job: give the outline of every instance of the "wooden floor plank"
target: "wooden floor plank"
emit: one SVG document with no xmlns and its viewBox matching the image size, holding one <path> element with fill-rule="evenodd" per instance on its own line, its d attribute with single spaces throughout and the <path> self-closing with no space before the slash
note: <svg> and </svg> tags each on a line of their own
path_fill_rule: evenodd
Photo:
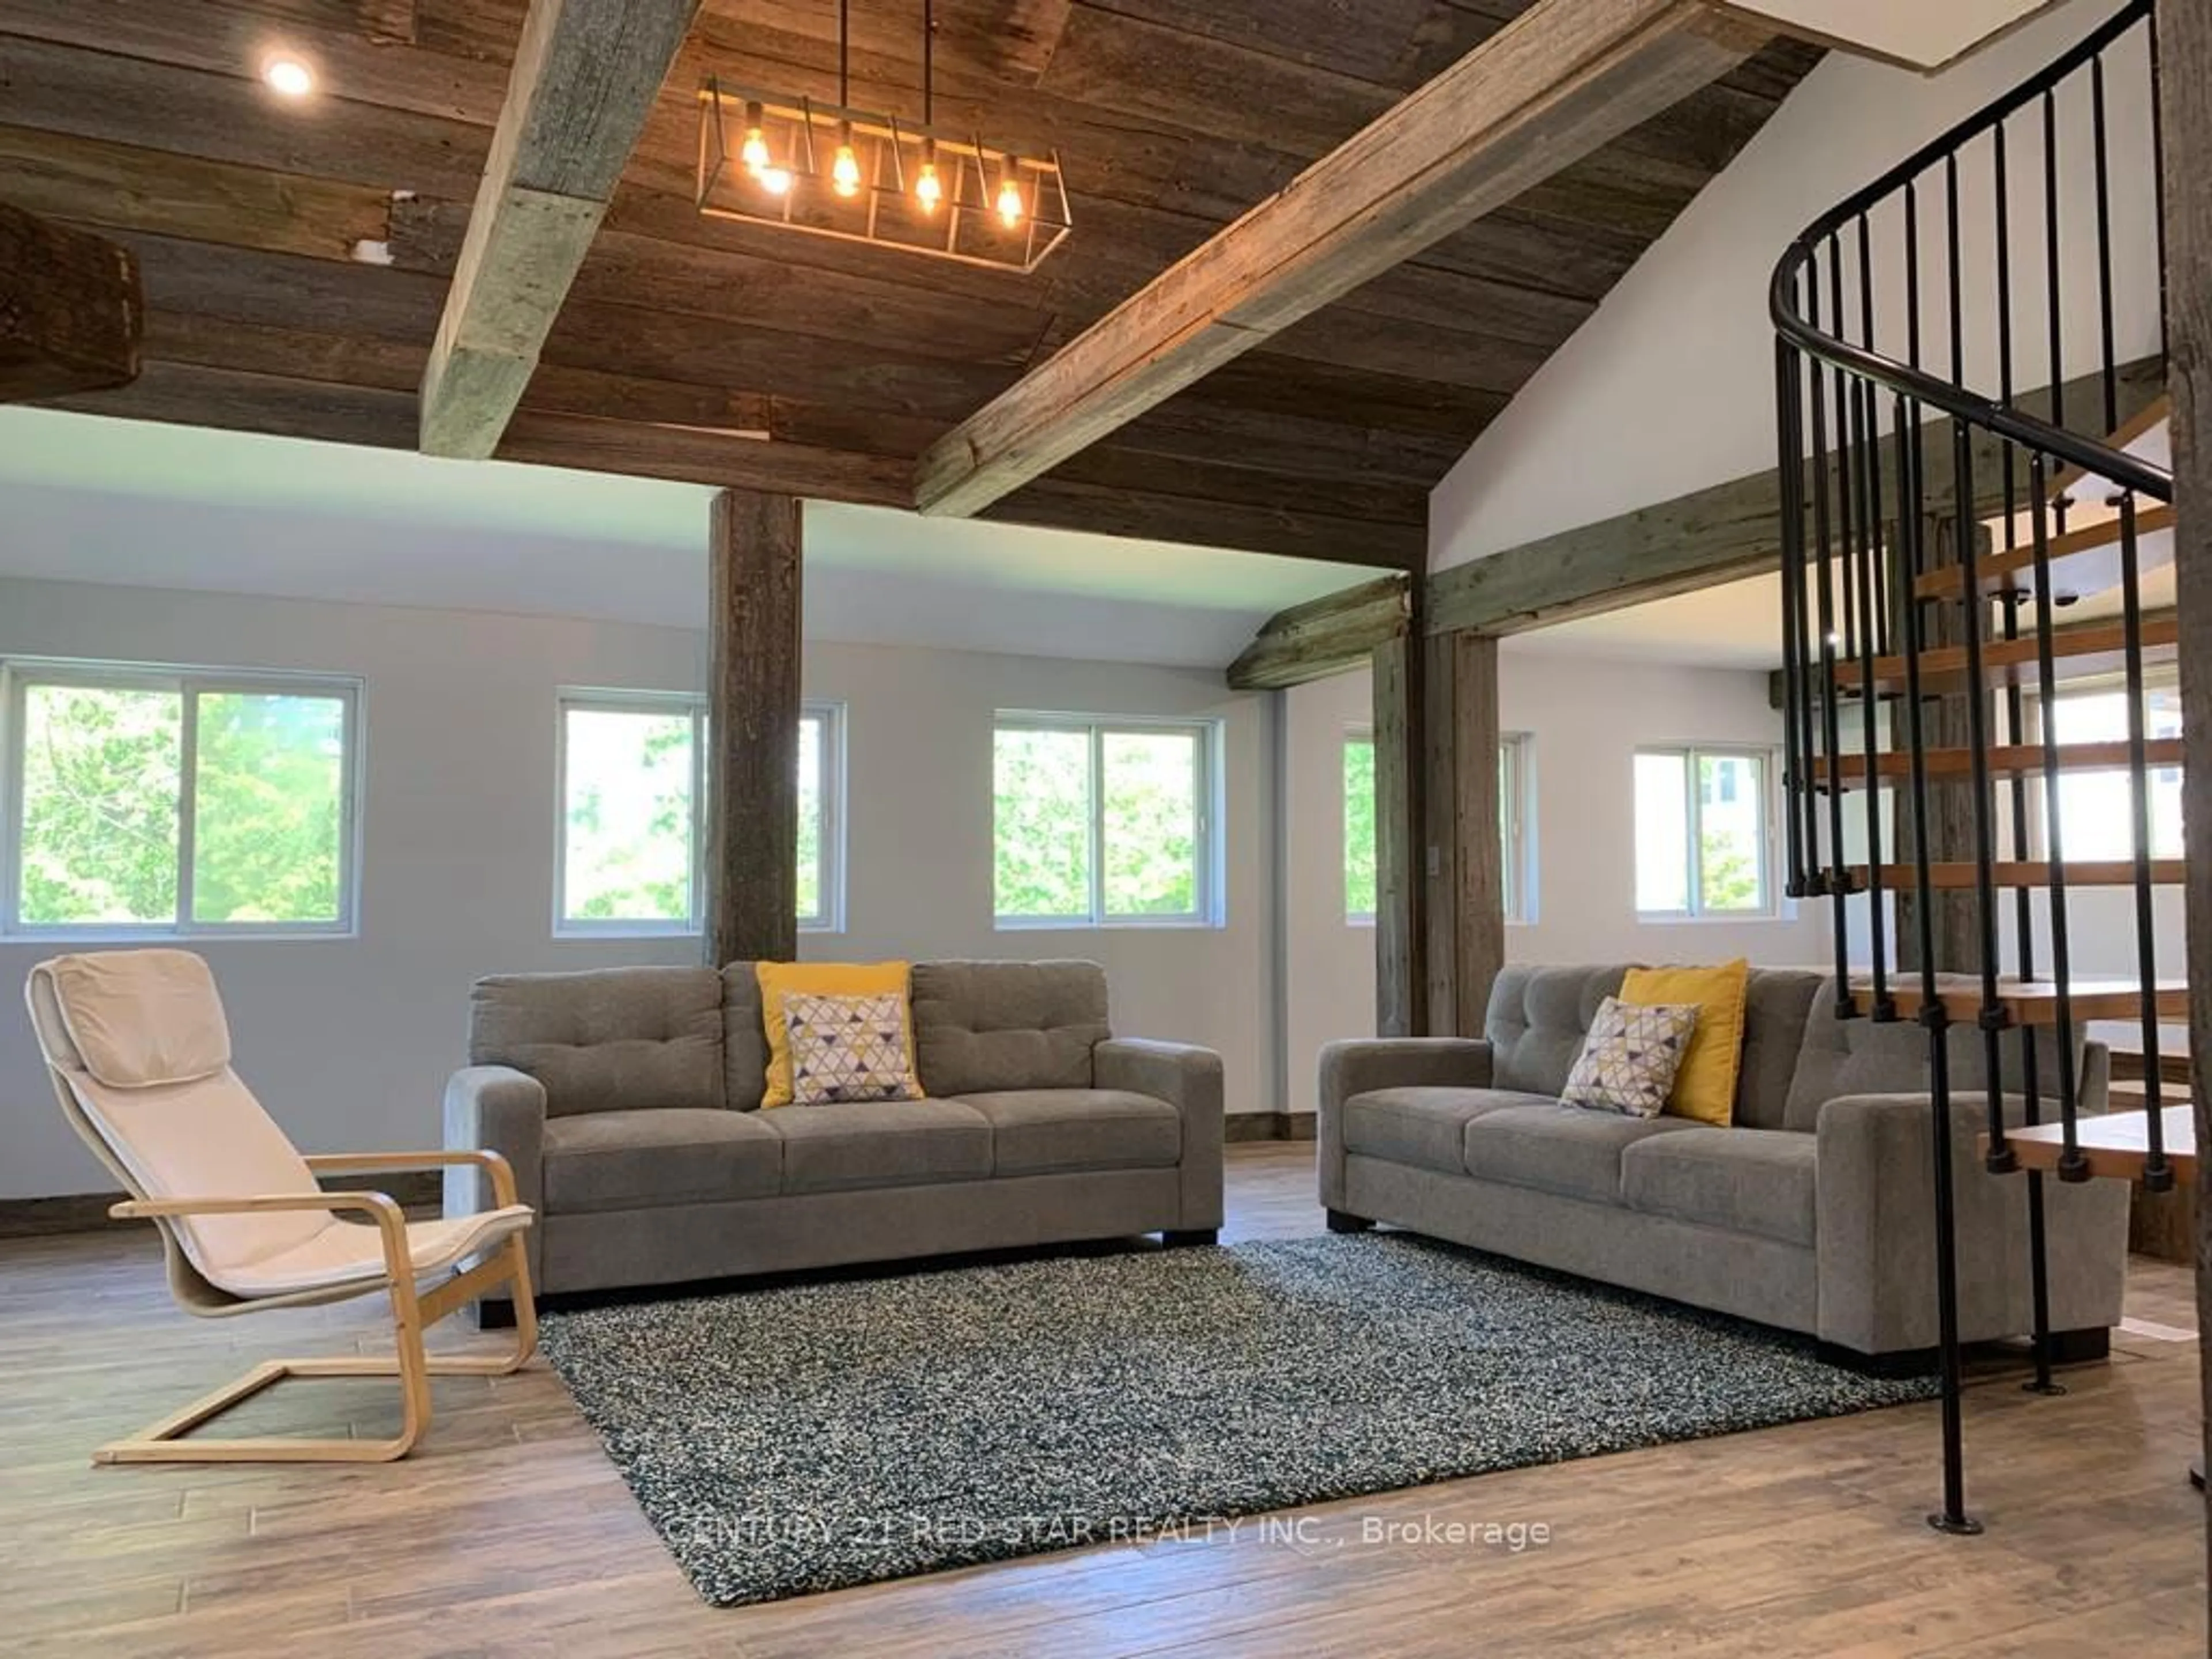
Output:
<svg viewBox="0 0 2212 1659">
<path fill-rule="evenodd" d="M 562 1388 L 541 1362 L 514 1378 L 439 1378 L 436 1421 L 416 1456 L 391 1467 L 90 1468 L 91 1445 L 272 1353 L 374 1350 L 383 1322 L 360 1304 L 215 1325 L 176 1314 L 145 1239 L 115 1231 L 0 1243 L 0 1524 L 11 1571 L 0 1577 L 0 1622 L 10 1655 L 494 1655 L 524 1659 L 936 1658 L 949 1654 L 1274 1659 L 1288 1652 L 1414 1659 L 1558 1654 L 1771 1659 L 1777 1655 L 2202 1653 L 2203 1506 L 2181 1474 L 2196 1440 L 2194 1345 L 2123 1333 L 2111 1364 L 2070 1370 L 2063 1398 L 2028 1396 L 2008 1363 L 1978 1364 L 1967 1401 L 1969 1505 L 1990 1524 L 1981 1540 L 1942 1539 L 1921 1522 L 1935 1496 L 1936 1408 L 1914 1407 L 1458 1481 L 1292 1512 L 1209 1539 L 1099 1547 L 732 1612 L 704 1607 L 660 1545 Z M 1310 1143 L 1231 1147 L 1229 1242 L 1318 1232 Z M 372 1385 L 283 1386 L 254 1404 L 255 1428 L 382 1431 L 389 1405 Z M 2194 1331 L 2193 1291 L 2185 1269 L 2139 1259 L 2130 1273 L 2129 1314 L 2146 1329 Z M 1520 1550 L 1374 1534 L 1428 1522 L 1544 1524 L 1551 1541 Z"/>
</svg>

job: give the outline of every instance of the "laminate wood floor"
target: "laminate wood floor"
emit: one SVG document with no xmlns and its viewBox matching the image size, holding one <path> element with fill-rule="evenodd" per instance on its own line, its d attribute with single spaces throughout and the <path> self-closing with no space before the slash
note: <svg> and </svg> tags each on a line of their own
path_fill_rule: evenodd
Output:
<svg viewBox="0 0 2212 1659">
<path fill-rule="evenodd" d="M 1921 1521 L 1936 1495 L 1936 1407 L 1919 1406 L 1477 1479 L 1306 1510 L 1206 1539 L 1112 1546 L 725 1613 L 697 1601 L 544 1361 L 514 1378 L 439 1380 L 436 1423 L 415 1457 L 392 1466 L 93 1469 L 88 1450 L 269 1355 L 376 1347 L 381 1323 L 368 1304 L 228 1322 L 192 1322 L 168 1304 L 150 1231 L 110 1231 L 0 1243 L 0 1650 L 9 1655 L 704 1656 L 1133 1659 L 1133 1656 L 1599 1656 L 2177 1655 L 2204 1652 L 2204 1506 L 2183 1474 L 2197 1438 L 2193 1299 L 2185 1270 L 2139 1260 L 2112 1363 L 2070 1371 L 2063 1399 L 2023 1394 L 2018 1371 L 1980 1370 L 1968 1401 L 1969 1503 L 1989 1527 L 1979 1540 L 1940 1538 Z M 1310 1145 L 1270 1143 L 1230 1149 L 1231 1241 L 1317 1231 Z M 286 1383 L 238 1419 L 245 1429 L 386 1433 L 395 1413 L 374 1383 Z M 1548 1529 L 1542 1546 L 1483 1542 L 1489 1525 Z"/>
</svg>

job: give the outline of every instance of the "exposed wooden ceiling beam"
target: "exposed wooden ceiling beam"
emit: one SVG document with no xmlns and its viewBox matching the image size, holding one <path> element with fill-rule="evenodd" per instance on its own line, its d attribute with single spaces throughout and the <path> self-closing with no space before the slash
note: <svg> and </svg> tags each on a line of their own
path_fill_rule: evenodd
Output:
<svg viewBox="0 0 2212 1659">
<path fill-rule="evenodd" d="M 697 8 L 698 0 L 629 0 L 612 6 L 591 0 L 532 0 L 451 289 L 422 383 L 419 437 L 424 453 L 477 459 L 491 455 L 523 394 L 553 321 L 598 229 L 613 191 Z"/>
<path fill-rule="evenodd" d="M 137 262 L 126 249 L 91 234 L 51 222 L 0 202 L 0 403 L 40 399 L 127 383 L 137 375 L 145 312 Z"/>
<path fill-rule="evenodd" d="M 1567 622 L 1778 570 L 1782 529 L 1778 472 L 1771 469 L 1442 570 L 1428 579 L 1425 624 L 1429 634 L 1468 631 L 1499 636 Z M 1948 510 L 1952 470 L 1950 424 L 1928 422 L 1917 430 L 1932 514 Z M 2005 507 L 1997 441 L 1978 432 L 1971 436 L 1977 516 L 2001 514 Z M 2163 369 L 2156 358 L 2130 362 L 2117 373 L 2118 403 L 2124 419 L 2163 393 Z M 2076 430 L 2101 417 L 2100 376 L 2090 374 L 2066 383 L 2064 405 Z M 2019 395 L 2014 402 L 2033 414 L 2050 409 L 2048 388 Z M 1881 441 L 1884 477 L 1897 476 L 1897 440 L 1893 434 Z"/>
<path fill-rule="evenodd" d="M 1226 681 L 1232 690 L 1283 690 L 1368 664 L 1375 647 L 1408 631 L 1410 615 L 1410 579 L 1393 576 L 1310 601 L 1277 613 L 1262 626 L 1252 644 L 1229 667 Z"/>
<path fill-rule="evenodd" d="M 1694 0 L 1541 0 L 1530 10 L 1170 269 L 931 448 L 918 471 L 918 503 L 926 513 L 973 514 L 1228 361 L 1540 182 L 1742 62 L 1767 39 Z"/>
</svg>

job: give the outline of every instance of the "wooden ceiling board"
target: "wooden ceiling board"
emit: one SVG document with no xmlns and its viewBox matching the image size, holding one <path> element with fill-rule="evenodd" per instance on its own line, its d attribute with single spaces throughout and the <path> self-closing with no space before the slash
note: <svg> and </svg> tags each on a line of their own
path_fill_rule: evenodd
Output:
<svg viewBox="0 0 2212 1659">
<path fill-rule="evenodd" d="M 1033 276 L 979 270 L 698 216 L 692 205 L 699 81 L 708 72 L 834 97 L 836 0 L 707 0 L 549 340 L 513 448 L 551 462 L 723 481 L 786 477 L 789 486 L 886 500 L 895 471 L 1032 365 L 1525 8 L 1528 0 L 938 0 L 939 122 L 1064 155 L 1077 234 Z M 149 305 L 146 380 L 82 406 L 380 444 L 410 443 L 413 398 L 497 118 L 524 0 L 0 0 L 0 198 L 117 234 L 140 255 Z M 1330 556 L 1417 560 L 1422 496 L 1819 57 L 1780 42 L 1711 87 L 1194 386 L 1002 505 L 998 515 Z M 918 9 L 908 0 L 854 0 L 853 101 L 919 113 Z M 283 104 L 254 79 L 261 53 L 281 42 L 315 64 L 319 90 L 306 105 Z M 767 422 L 775 443 L 731 436 Z"/>
</svg>

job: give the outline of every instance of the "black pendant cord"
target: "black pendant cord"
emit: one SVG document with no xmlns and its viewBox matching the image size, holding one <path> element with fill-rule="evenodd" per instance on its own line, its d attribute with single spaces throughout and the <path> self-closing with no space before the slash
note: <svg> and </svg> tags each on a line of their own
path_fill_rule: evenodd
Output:
<svg viewBox="0 0 2212 1659">
<path fill-rule="evenodd" d="M 933 0 L 923 0 L 923 123 L 926 127 L 933 125 L 933 50 L 936 28 L 933 14 Z"/>
<path fill-rule="evenodd" d="M 842 107 L 849 108 L 849 0 L 839 0 L 838 20 L 838 46 L 839 103 Z"/>
</svg>

